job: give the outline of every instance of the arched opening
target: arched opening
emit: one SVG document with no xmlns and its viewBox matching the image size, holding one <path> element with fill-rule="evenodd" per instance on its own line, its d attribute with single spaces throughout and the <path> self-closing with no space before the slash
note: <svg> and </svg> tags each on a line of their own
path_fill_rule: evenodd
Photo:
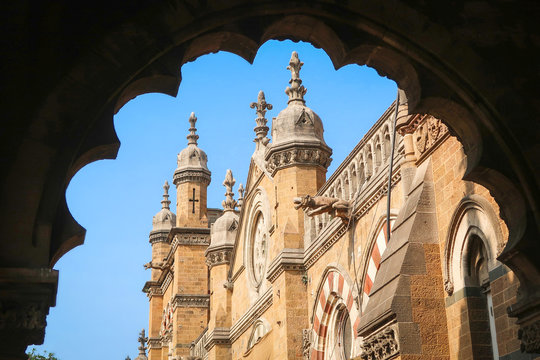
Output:
<svg viewBox="0 0 540 360">
<path fill-rule="evenodd" d="M 345 62 L 366 63 L 395 80 L 406 93 L 410 112 L 429 113 L 444 120 L 463 142 L 468 158 L 466 178 L 484 184 L 492 192 L 499 203 L 510 230 L 509 251 L 502 252 L 501 259 L 514 269 L 522 281 L 521 309 L 527 309 L 540 281 L 538 271 L 538 218 L 535 214 L 539 199 L 533 147 L 537 145 L 527 121 L 536 114 L 529 95 L 515 91 L 514 82 L 528 79 L 530 65 L 509 66 L 500 58 L 487 64 L 482 59 L 487 47 L 493 52 L 511 53 L 532 47 L 522 46 L 520 42 L 488 41 L 499 31 L 485 32 L 487 39 L 482 44 L 466 35 L 478 32 L 454 28 L 455 18 L 450 14 L 447 23 L 437 22 L 441 9 L 419 5 L 415 8 L 400 2 L 393 8 L 349 5 L 313 7 L 309 2 L 244 4 L 233 9 L 212 3 L 202 7 L 172 6 L 168 3 L 144 6 L 110 7 L 107 19 L 118 19 L 115 28 L 97 14 L 104 14 L 99 3 L 92 5 L 87 15 L 95 25 L 90 27 L 86 21 L 76 21 L 63 28 L 57 22 L 76 10 L 68 6 L 48 10 L 57 15 L 50 20 L 68 36 L 59 36 L 53 42 L 61 49 L 79 49 L 79 44 L 90 51 L 43 51 L 43 56 L 35 57 L 33 47 L 20 52 L 34 61 L 12 61 L 17 70 L 6 84 L 26 84 L 21 79 L 44 77 L 29 97 L 19 96 L 24 92 L 12 91 L 6 101 L 10 105 L 5 119 L 26 124 L 16 127 L 16 132 L 5 132 L 6 173 L 3 179 L 3 239 L 17 239 L 17 246 L 3 243 L 2 260 L 6 267 L 49 269 L 65 253 L 84 240 L 84 229 L 72 218 L 63 196 L 69 180 L 83 166 L 97 159 L 115 157 L 119 146 L 112 124 L 112 113 L 130 99 L 142 93 L 154 91 L 175 94 L 180 78 L 178 59 L 191 60 L 204 53 L 228 48 L 248 59 L 253 59 L 258 45 L 268 37 L 305 39 L 328 50 L 337 68 Z M 23 38 L 50 33 L 41 29 L 50 23 L 44 22 L 33 31 L 27 31 Z M 397 11 L 406 15 L 400 23 L 390 20 Z M 21 199 L 19 188 L 33 189 Z M 522 55 L 515 58 L 525 62 L 536 57 Z M 316 19 L 308 27 L 306 19 Z M 281 20 L 293 13 L 289 21 Z M 498 5 L 489 5 L 502 12 Z"/>
</svg>

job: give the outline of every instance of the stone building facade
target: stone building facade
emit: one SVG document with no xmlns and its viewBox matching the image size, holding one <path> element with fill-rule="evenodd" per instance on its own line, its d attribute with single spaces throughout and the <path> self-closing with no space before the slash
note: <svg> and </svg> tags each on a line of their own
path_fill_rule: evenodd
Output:
<svg viewBox="0 0 540 360">
<path fill-rule="evenodd" d="M 206 189 L 211 179 L 205 152 L 197 146 L 196 115 L 191 115 L 187 147 L 180 152 L 173 182 L 177 191 L 176 215 L 169 209 L 167 182 L 161 210 L 154 218 L 150 241 L 152 249 L 151 278 L 144 286 L 150 302 L 148 353 L 149 360 L 194 359 L 419 359 L 532 359 L 535 355 L 521 353 L 517 326 L 505 309 L 516 301 L 518 280 L 512 271 L 496 259 L 508 240 L 508 230 L 489 191 L 477 184 L 462 180 L 468 164 L 461 144 L 438 119 L 428 115 L 407 115 L 406 106 L 392 104 L 354 148 L 336 171 L 327 178 L 332 151 L 323 138 L 323 121 L 305 102 L 300 70 L 303 64 L 294 51 L 289 64 L 288 106 L 273 118 L 269 140 L 266 113 L 272 108 L 261 91 L 251 107 L 256 110 L 255 145 L 245 186 L 240 185 L 235 199 L 233 174 L 229 169 L 223 182 L 226 192 L 222 210 L 206 208 Z"/>
</svg>

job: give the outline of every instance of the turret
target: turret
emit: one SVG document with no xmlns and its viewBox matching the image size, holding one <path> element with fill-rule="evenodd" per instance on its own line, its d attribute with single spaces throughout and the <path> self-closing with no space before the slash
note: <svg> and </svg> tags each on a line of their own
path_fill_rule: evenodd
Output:
<svg viewBox="0 0 540 360">
<path fill-rule="evenodd" d="M 189 120 L 191 126 L 187 137 L 188 141 L 188 145 L 178 154 L 177 161 L 177 168 L 174 173 L 174 183 L 177 188 L 177 227 L 189 227 L 193 228 L 208 227 L 207 210 L 207 187 L 211 180 L 211 173 L 208 169 L 207 164 L 207 156 L 205 152 L 198 147 L 197 141 L 199 137 L 196 133 L 195 126 L 197 119 L 194 113 L 191 113 Z"/>
</svg>

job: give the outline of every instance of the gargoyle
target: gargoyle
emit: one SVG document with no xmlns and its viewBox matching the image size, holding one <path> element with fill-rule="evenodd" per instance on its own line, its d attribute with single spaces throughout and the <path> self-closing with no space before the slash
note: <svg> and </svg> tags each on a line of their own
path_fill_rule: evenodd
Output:
<svg viewBox="0 0 540 360">
<path fill-rule="evenodd" d="M 170 265 L 166 265 L 166 263 L 164 262 L 155 263 L 151 261 L 143 265 L 145 270 L 151 269 L 164 270 L 170 267 Z"/>
<path fill-rule="evenodd" d="M 297 197 L 293 199 L 295 209 L 311 209 L 306 211 L 307 216 L 312 216 L 324 213 L 330 213 L 330 215 L 341 218 L 343 222 L 348 222 L 349 218 L 349 214 L 350 202 L 348 201 L 330 197 L 318 196 L 311 197 L 309 194 L 303 197 Z"/>
</svg>

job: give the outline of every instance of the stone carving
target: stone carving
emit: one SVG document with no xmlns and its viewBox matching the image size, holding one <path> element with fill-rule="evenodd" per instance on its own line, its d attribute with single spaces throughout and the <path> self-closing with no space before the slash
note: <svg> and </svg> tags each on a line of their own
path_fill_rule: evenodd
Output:
<svg viewBox="0 0 540 360">
<path fill-rule="evenodd" d="M 241 209 L 243 203 L 244 195 L 245 190 L 242 183 L 240 183 L 238 189 L 238 204 L 237 204 L 240 209 Z"/>
<path fill-rule="evenodd" d="M 196 235 L 192 234 L 178 234 L 177 236 L 176 234 L 177 245 L 197 245 L 206 246 L 210 245 L 210 235 L 208 234 L 200 234 Z"/>
<path fill-rule="evenodd" d="M 392 328 L 386 328 L 386 329 L 378 333 L 372 337 L 364 341 L 364 343 L 361 347 L 362 351 L 360 358 L 363 360 L 383 360 L 395 355 L 399 352 L 399 346 L 395 330 Z"/>
<path fill-rule="evenodd" d="M 445 279 L 444 282 L 444 288 L 449 297 L 450 296 L 453 294 L 454 290 L 454 286 L 451 280 L 447 279 Z"/>
<path fill-rule="evenodd" d="M 286 88 L 285 92 L 289 97 L 289 103 L 292 101 L 298 100 L 303 103 L 304 101 L 303 97 L 307 91 L 303 85 L 299 75 L 301 67 L 305 64 L 299 60 L 298 53 L 293 50 L 289 64 L 290 65 L 286 68 L 291 71 L 291 78 L 289 82 L 290 86 Z"/>
<path fill-rule="evenodd" d="M 15 306 L 8 306 L 4 303 L 0 303 L 0 329 L 21 328 L 31 330 L 41 330 L 45 328 L 46 324 L 46 316 L 49 308 L 41 304 L 12 304 Z"/>
<path fill-rule="evenodd" d="M 163 270 L 161 271 L 167 270 L 171 268 L 172 264 L 168 264 L 164 261 L 155 263 L 152 261 L 149 262 L 144 264 L 143 266 L 145 270 L 152 269 Z"/>
<path fill-rule="evenodd" d="M 255 141 L 264 145 L 265 146 L 269 143 L 269 139 L 266 137 L 269 129 L 267 125 L 267 120 L 265 116 L 267 110 L 272 110 L 273 106 L 265 101 L 265 93 L 261 90 L 258 94 L 258 101 L 250 103 L 250 107 L 256 109 L 257 118 L 255 120 L 257 125 L 254 129 L 256 136 Z"/>
<path fill-rule="evenodd" d="M 226 194 L 225 192 L 226 199 L 222 201 L 222 205 L 224 209 L 224 211 L 230 210 L 234 210 L 237 204 L 237 202 L 233 199 L 234 194 L 232 191 L 232 187 L 233 187 L 235 183 L 235 179 L 233 177 L 232 172 L 229 168 L 226 173 L 226 175 L 225 179 L 223 183 L 226 189 Z"/>
<path fill-rule="evenodd" d="M 415 133 L 416 147 L 418 151 L 421 155 L 431 148 L 441 139 L 448 133 L 448 128 L 438 119 L 428 116 L 424 122 L 417 126 Z"/>
<path fill-rule="evenodd" d="M 223 283 L 224 288 L 228 289 L 226 290 L 232 291 L 234 288 L 234 282 L 230 281 L 227 281 Z"/>
<path fill-rule="evenodd" d="M 341 218 L 343 222 L 348 222 L 349 218 L 350 202 L 348 201 L 332 197 L 318 196 L 311 197 L 309 194 L 303 197 L 297 197 L 293 199 L 295 209 L 310 209 L 305 212 L 309 216 L 318 215 L 324 213 L 329 213 L 333 216 Z"/>
<path fill-rule="evenodd" d="M 148 341 L 148 337 L 145 336 L 145 331 L 146 330 L 142 329 L 139 335 L 138 341 L 140 344 L 140 346 L 138 347 L 139 353 L 139 357 L 138 355 L 137 359 L 146 359 L 146 349 L 147 351 L 146 342 Z"/>
<path fill-rule="evenodd" d="M 172 333 L 172 329 L 173 311 L 171 304 L 169 302 L 163 312 L 160 333 L 162 340 Z"/>
<path fill-rule="evenodd" d="M 209 268 L 210 268 L 217 265 L 223 264 L 227 264 L 230 262 L 231 256 L 231 249 L 222 249 L 224 250 L 220 250 L 209 252 L 207 255 L 206 263 Z"/>
<path fill-rule="evenodd" d="M 290 149 L 272 153 L 268 159 L 266 165 L 268 171 L 273 174 L 280 169 L 297 164 L 321 166 L 326 169 L 330 164 L 332 160 L 329 153 L 320 149 L 314 148 L 304 148 L 300 149 Z"/>
<path fill-rule="evenodd" d="M 520 328 L 518 332 L 518 339 L 522 341 L 520 347 L 522 352 L 532 353 L 536 353 L 540 352 L 540 321 L 536 321 L 528 325 L 525 325 Z"/>
<path fill-rule="evenodd" d="M 310 358 L 311 353 L 312 337 L 312 333 L 311 329 L 303 329 L 302 332 L 302 355 L 304 360 L 309 360 Z"/>
<path fill-rule="evenodd" d="M 173 305 L 173 310 L 179 307 L 187 307 L 208 308 L 209 306 L 209 295 L 198 295 L 182 294 L 174 296 Z"/>
</svg>

